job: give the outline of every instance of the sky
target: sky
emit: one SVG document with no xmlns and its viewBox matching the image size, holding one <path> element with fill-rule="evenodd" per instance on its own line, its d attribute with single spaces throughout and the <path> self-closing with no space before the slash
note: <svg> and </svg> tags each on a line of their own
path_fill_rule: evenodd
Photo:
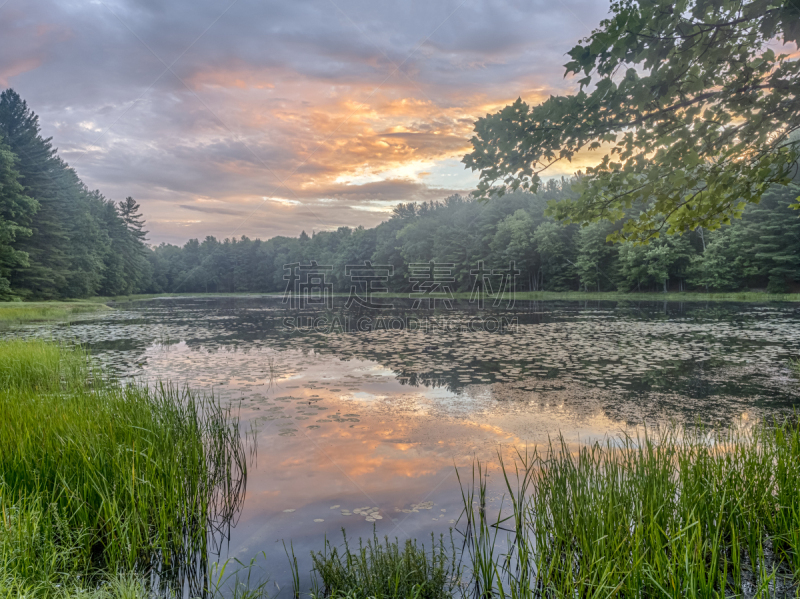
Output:
<svg viewBox="0 0 800 599">
<path fill-rule="evenodd" d="M 474 189 L 478 174 L 465 170 L 460 158 L 469 151 L 474 120 L 521 98 L 531 104 L 578 89 L 574 78 L 563 78 L 567 51 L 608 16 L 609 0 L 65 0 L 0 0 L 0 88 L 13 87 L 39 116 L 43 132 L 88 186 L 117 201 L 131 195 L 141 204 L 151 243 L 182 243 L 191 238 L 269 237 L 376 224 L 388 218 L 397 202 L 437 200 Z M 571 163 L 552 175 L 570 174 L 582 165 Z"/>
</svg>

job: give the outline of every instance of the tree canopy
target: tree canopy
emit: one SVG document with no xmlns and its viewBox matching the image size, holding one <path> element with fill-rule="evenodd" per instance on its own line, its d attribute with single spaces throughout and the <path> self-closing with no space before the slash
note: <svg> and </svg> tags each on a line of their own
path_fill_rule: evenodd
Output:
<svg viewBox="0 0 800 599">
<path fill-rule="evenodd" d="M 113 295 L 135 291 L 149 278 L 150 263 L 138 204 L 130 197 L 118 205 L 86 187 L 72 168 L 60 158 L 50 139 L 41 137 L 38 117 L 13 89 L 0 92 L 0 300 L 13 297 L 46 299 L 64 297 L 83 297 L 98 294 Z"/>
<path fill-rule="evenodd" d="M 477 195 L 484 198 L 519 189 L 536 191 L 545 172 L 559 161 L 571 161 L 579 152 L 605 150 L 603 158 L 579 179 L 576 198 L 552 204 L 550 214 L 565 223 L 628 219 L 609 239 L 647 242 L 664 234 L 684 233 L 702 227 L 713 230 L 741 215 L 747 203 L 757 203 L 772 185 L 788 185 L 796 173 L 800 149 L 793 133 L 800 129 L 800 63 L 796 51 L 800 33 L 800 0 L 757 0 L 746 2 L 727 0 L 622 0 L 611 5 L 611 15 L 587 38 L 570 50 L 565 74 L 581 76 L 578 94 L 552 98 L 533 108 L 520 99 L 496 113 L 477 120 L 472 152 L 462 159 L 466 166 L 481 173 Z"/>
</svg>

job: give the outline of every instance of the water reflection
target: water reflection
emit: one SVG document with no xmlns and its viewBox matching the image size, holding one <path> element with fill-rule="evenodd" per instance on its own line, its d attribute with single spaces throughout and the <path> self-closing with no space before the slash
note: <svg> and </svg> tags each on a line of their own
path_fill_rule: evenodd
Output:
<svg viewBox="0 0 800 599">
<path fill-rule="evenodd" d="M 704 422 L 721 425 L 794 411 L 800 390 L 786 360 L 800 351 L 800 313 L 791 305 L 600 302 L 518 302 L 512 312 L 479 311 L 465 302 L 456 302 L 455 310 L 415 311 L 401 301 L 388 317 L 406 324 L 411 317 L 450 325 L 432 329 L 378 327 L 375 313 L 332 310 L 301 315 L 313 319 L 372 317 L 372 330 L 349 332 L 287 329 L 285 319 L 299 317 L 276 298 L 174 298 L 117 305 L 118 311 L 64 325 L 26 325 L 5 333 L 73 339 L 86 344 L 100 361 L 120 376 L 150 380 L 167 379 L 206 390 L 238 404 L 242 418 L 258 431 L 258 458 L 250 472 L 244 510 L 230 540 L 229 553 L 247 560 L 258 551 L 267 551 L 273 574 L 282 586 L 289 569 L 279 539 L 292 539 L 299 558 L 320 547 L 322 537 L 346 525 L 349 535 L 367 535 L 375 525 L 380 535 L 425 537 L 430 530 L 447 531 L 460 509 L 454 466 L 468 467 L 474 456 L 492 460 L 498 447 L 510 454 L 514 446 L 542 443 L 559 432 L 572 442 L 586 442 L 647 422 Z M 505 324 L 491 331 L 469 327 L 472 320 L 492 317 Z"/>
</svg>

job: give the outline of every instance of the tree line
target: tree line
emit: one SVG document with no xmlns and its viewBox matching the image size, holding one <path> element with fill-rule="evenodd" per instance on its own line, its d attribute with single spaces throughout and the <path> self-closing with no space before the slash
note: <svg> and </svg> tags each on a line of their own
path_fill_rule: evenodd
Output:
<svg viewBox="0 0 800 599">
<path fill-rule="evenodd" d="M 394 292 L 411 291 L 409 264 L 433 262 L 451 264 L 452 291 L 471 291 L 474 281 L 473 272 L 482 260 L 486 269 L 504 269 L 513 261 L 520 273 L 516 278 L 516 291 L 613 291 L 726 291 L 755 288 L 777 293 L 794 290 L 800 279 L 800 218 L 788 205 L 800 194 L 800 181 L 768 191 L 759 204 L 748 206 L 741 218 L 712 232 L 700 228 L 681 236 L 660 237 L 645 245 L 610 243 L 606 237 L 624 224 L 600 221 L 583 227 L 575 224 L 564 226 L 544 214 L 549 203 L 573 196 L 573 180 L 549 180 L 537 193 L 516 192 L 485 202 L 455 194 L 441 201 L 398 204 L 387 220 L 374 228 L 348 227 L 291 237 L 275 237 L 265 241 L 246 238 L 218 240 L 210 236 L 202 241 L 193 238 L 182 247 L 164 243 L 152 249 L 152 292 L 279 292 L 286 288 L 284 265 L 296 263 L 333 266 L 326 278 L 336 292 L 348 292 L 352 283 L 344 267 L 369 261 L 374 265 L 391 265 L 394 271 L 386 286 Z"/>
<path fill-rule="evenodd" d="M 292 237 L 280 236 L 265 240 L 247 238 L 190 240 L 181 247 L 172 244 L 148 245 L 139 206 L 131 197 L 117 204 L 85 186 L 74 171 L 57 154 L 51 139 L 42 138 L 37 117 L 13 89 L 0 93 L 0 298 L 44 299 L 139 293 L 237 292 L 277 292 L 285 290 L 285 264 L 315 262 L 332 267 L 327 278 L 337 292 L 348 292 L 352 283 L 344 267 L 366 263 L 393 267 L 393 273 L 385 286 L 396 292 L 411 291 L 409 264 L 433 261 L 449 265 L 453 291 L 470 291 L 474 281 L 472 273 L 482 261 L 486 270 L 507 268 L 512 261 L 518 271 L 516 290 L 660 291 L 677 290 L 725 291 L 756 288 L 778 293 L 795 290 L 800 279 L 800 220 L 789 206 L 800 194 L 800 178 L 787 186 L 772 186 L 757 204 L 748 205 L 741 218 L 712 231 L 699 227 L 685 234 L 657 237 L 647 244 L 609 243 L 608 238 L 636 214 L 632 212 L 615 222 L 601 220 L 584 225 L 563 225 L 547 215 L 547 206 L 576 199 L 576 179 L 549 180 L 535 193 L 519 190 L 488 201 L 454 195 L 439 201 L 397 204 L 387 220 L 374 228 L 346 227 Z"/>
</svg>

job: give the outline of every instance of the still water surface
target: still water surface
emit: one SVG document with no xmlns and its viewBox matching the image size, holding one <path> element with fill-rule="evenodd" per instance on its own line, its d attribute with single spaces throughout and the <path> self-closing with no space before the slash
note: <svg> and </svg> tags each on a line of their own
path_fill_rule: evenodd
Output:
<svg viewBox="0 0 800 599">
<path fill-rule="evenodd" d="M 121 378 L 184 383 L 240 405 L 240 418 L 257 433 L 257 452 L 250 467 L 245 506 L 220 556 L 247 560 L 263 550 L 262 567 L 287 597 L 290 578 L 281 540 L 292 541 L 303 571 L 308 569 L 307 552 L 321 548 L 324 535 L 337 541 L 343 526 L 351 538 L 370 535 L 426 538 L 454 527 L 461 505 L 456 466 L 469 475 L 474 456 L 495 463 L 497 452 L 540 445 L 559 433 L 574 444 L 596 441 L 646 423 L 679 422 L 727 426 L 794 411 L 800 399 L 800 384 L 786 363 L 800 353 L 800 309 L 790 304 L 610 302 L 520 302 L 505 312 L 478 311 L 465 301 L 448 310 L 415 310 L 396 299 L 394 312 L 349 312 L 340 307 L 324 312 L 289 312 L 277 297 L 239 297 L 173 298 L 118 304 L 113 312 L 63 325 L 26 325 L 5 334 L 44 336 L 83 342 L 104 366 Z M 298 330 L 299 317 L 324 317 L 343 326 Z M 490 499 L 496 506 L 501 502 L 500 480 L 494 479 Z"/>
</svg>

